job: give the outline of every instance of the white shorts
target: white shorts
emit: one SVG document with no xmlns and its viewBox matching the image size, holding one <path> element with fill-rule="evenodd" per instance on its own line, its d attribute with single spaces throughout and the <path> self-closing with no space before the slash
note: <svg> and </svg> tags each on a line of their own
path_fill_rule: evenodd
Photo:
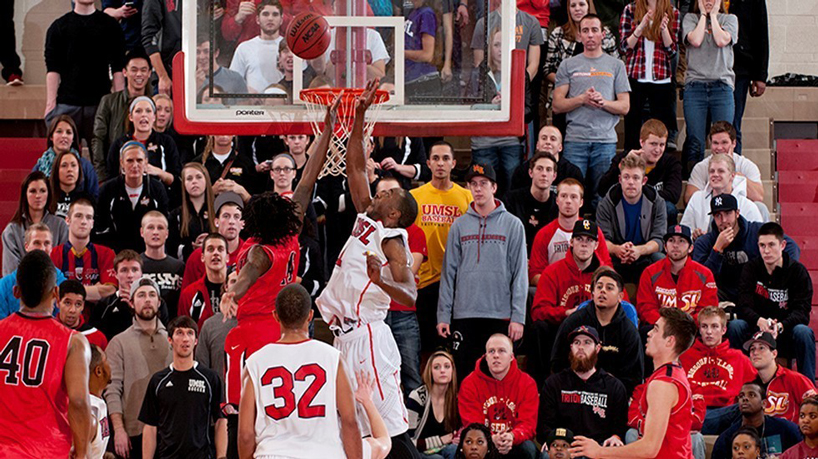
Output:
<svg viewBox="0 0 818 459">
<path fill-rule="evenodd" d="M 355 372 L 363 372 L 376 380 L 372 396 L 373 402 L 384 421 L 390 437 L 400 435 L 408 430 L 408 417 L 400 384 L 400 370 L 401 360 L 399 351 L 390 329 L 383 321 L 363 325 L 348 333 L 335 337 L 334 347 L 340 351 L 353 391 L 357 388 Z M 368 419 L 362 406 L 357 404 L 357 414 L 362 436 L 371 435 Z"/>
</svg>

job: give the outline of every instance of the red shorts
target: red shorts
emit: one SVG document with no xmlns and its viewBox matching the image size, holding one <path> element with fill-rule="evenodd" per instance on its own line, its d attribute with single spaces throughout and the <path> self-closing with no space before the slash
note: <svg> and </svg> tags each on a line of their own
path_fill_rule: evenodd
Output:
<svg viewBox="0 0 818 459">
<path fill-rule="evenodd" d="M 242 385 L 241 378 L 246 359 L 255 352 L 266 345 L 278 341 L 280 337 L 280 327 L 277 321 L 270 316 L 269 318 L 259 318 L 241 322 L 227 334 L 225 341 L 225 383 L 226 403 L 238 406 L 240 401 Z"/>
</svg>

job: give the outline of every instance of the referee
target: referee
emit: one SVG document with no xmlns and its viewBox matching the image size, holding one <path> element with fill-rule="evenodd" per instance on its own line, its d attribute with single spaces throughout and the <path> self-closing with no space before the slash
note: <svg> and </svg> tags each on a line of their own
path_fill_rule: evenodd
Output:
<svg viewBox="0 0 818 459">
<path fill-rule="evenodd" d="M 226 420 L 222 416 L 220 406 L 223 400 L 222 384 L 217 374 L 194 361 L 193 354 L 197 341 L 198 327 L 190 316 L 179 316 L 168 325 L 168 335 L 173 355 L 173 361 L 171 365 L 153 375 L 147 388 L 138 420 L 145 424 L 143 431 L 143 457 L 205 459 L 212 459 L 214 439 L 210 437 L 211 425 L 215 420 L 215 457 L 222 458 L 226 456 L 227 442 Z"/>
</svg>

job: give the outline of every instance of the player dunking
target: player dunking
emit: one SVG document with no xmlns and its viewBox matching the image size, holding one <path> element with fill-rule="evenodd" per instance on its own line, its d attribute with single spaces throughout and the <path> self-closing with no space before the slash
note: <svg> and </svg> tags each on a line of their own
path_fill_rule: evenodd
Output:
<svg viewBox="0 0 818 459">
<path fill-rule="evenodd" d="M 89 375 L 90 349 L 85 336 L 65 327 L 52 317 L 52 308 L 57 295 L 54 266 L 49 256 L 44 251 L 36 250 L 25 255 L 19 265 L 14 293 L 21 301 L 21 310 L 0 322 L 0 422 L 0 454 L 4 457 L 41 459 L 42 458 L 68 458 L 73 441 L 75 457 L 86 458 L 91 435 L 91 416 L 88 385 Z"/>
<path fill-rule="evenodd" d="M 365 92 L 358 98 L 354 122 L 349 141 L 346 162 L 349 187 L 355 209 L 359 212 L 351 235 L 341 252 L 326 288 L 316 301 L 320 313 L 335 335 L 334 346 L 339 349 L 347 367 L 357 372 L 363 372 L 375 378 L 374 404 L 384 420 L 392 440 L 392 457 L 411 457 L 413 448 L 407 435 L 408 423 L 399 381 L 400 357 L 397 346 L 389 328 L 384 322 L 391 299 L 403 305 L 414 305 L 417 293 L 414 278 L 410 266 L 412 258 L 408 248 L 406 228 L 414 222 L 417 214 L 417 204 L 409 193 L 399 188 L 382 191 L 374 199 L 370 196 L 365 164 L 363 125 L 366 110 L 374 100 L 377 84 L 377 80 L 369 82 Z M 362 433 L 369 434 L 370 429 L 363 409 L 359 404 L 358 409 Z"/>
</svg>

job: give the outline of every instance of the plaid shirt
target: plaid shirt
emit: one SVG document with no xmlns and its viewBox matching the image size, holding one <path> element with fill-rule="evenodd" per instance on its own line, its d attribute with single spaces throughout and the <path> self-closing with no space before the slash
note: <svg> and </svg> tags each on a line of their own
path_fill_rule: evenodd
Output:
<svg viewBox="0 0 818 459">
<path fill-rule="evenodd" d="M 635 79 L 644 79 L 646 70 L 645 66 L 646 58 L 644 45 L 646 39 L 644 35 L 639 38 L 633 49 L 628 49 L 627 38 L 633 34 L 638 24 L 634 17 L 635 3 L 630 3 L 624 8 L 620 22 L 620 34 L 621 40 L 620 47 L 626 58 L 626 67 L 629 77 Z M 681 18 L 678 10 L 672 7 L 673 19 L 669 24 L 672 40 L 670 47 L 665 47 L 661 39 L 654 44 L 652 72 L 654 80 L 658 81 L 667 79 L 672 77 L 671 70 L 671 62 L 676 53 L 681 31 Z"/>
</svg>

